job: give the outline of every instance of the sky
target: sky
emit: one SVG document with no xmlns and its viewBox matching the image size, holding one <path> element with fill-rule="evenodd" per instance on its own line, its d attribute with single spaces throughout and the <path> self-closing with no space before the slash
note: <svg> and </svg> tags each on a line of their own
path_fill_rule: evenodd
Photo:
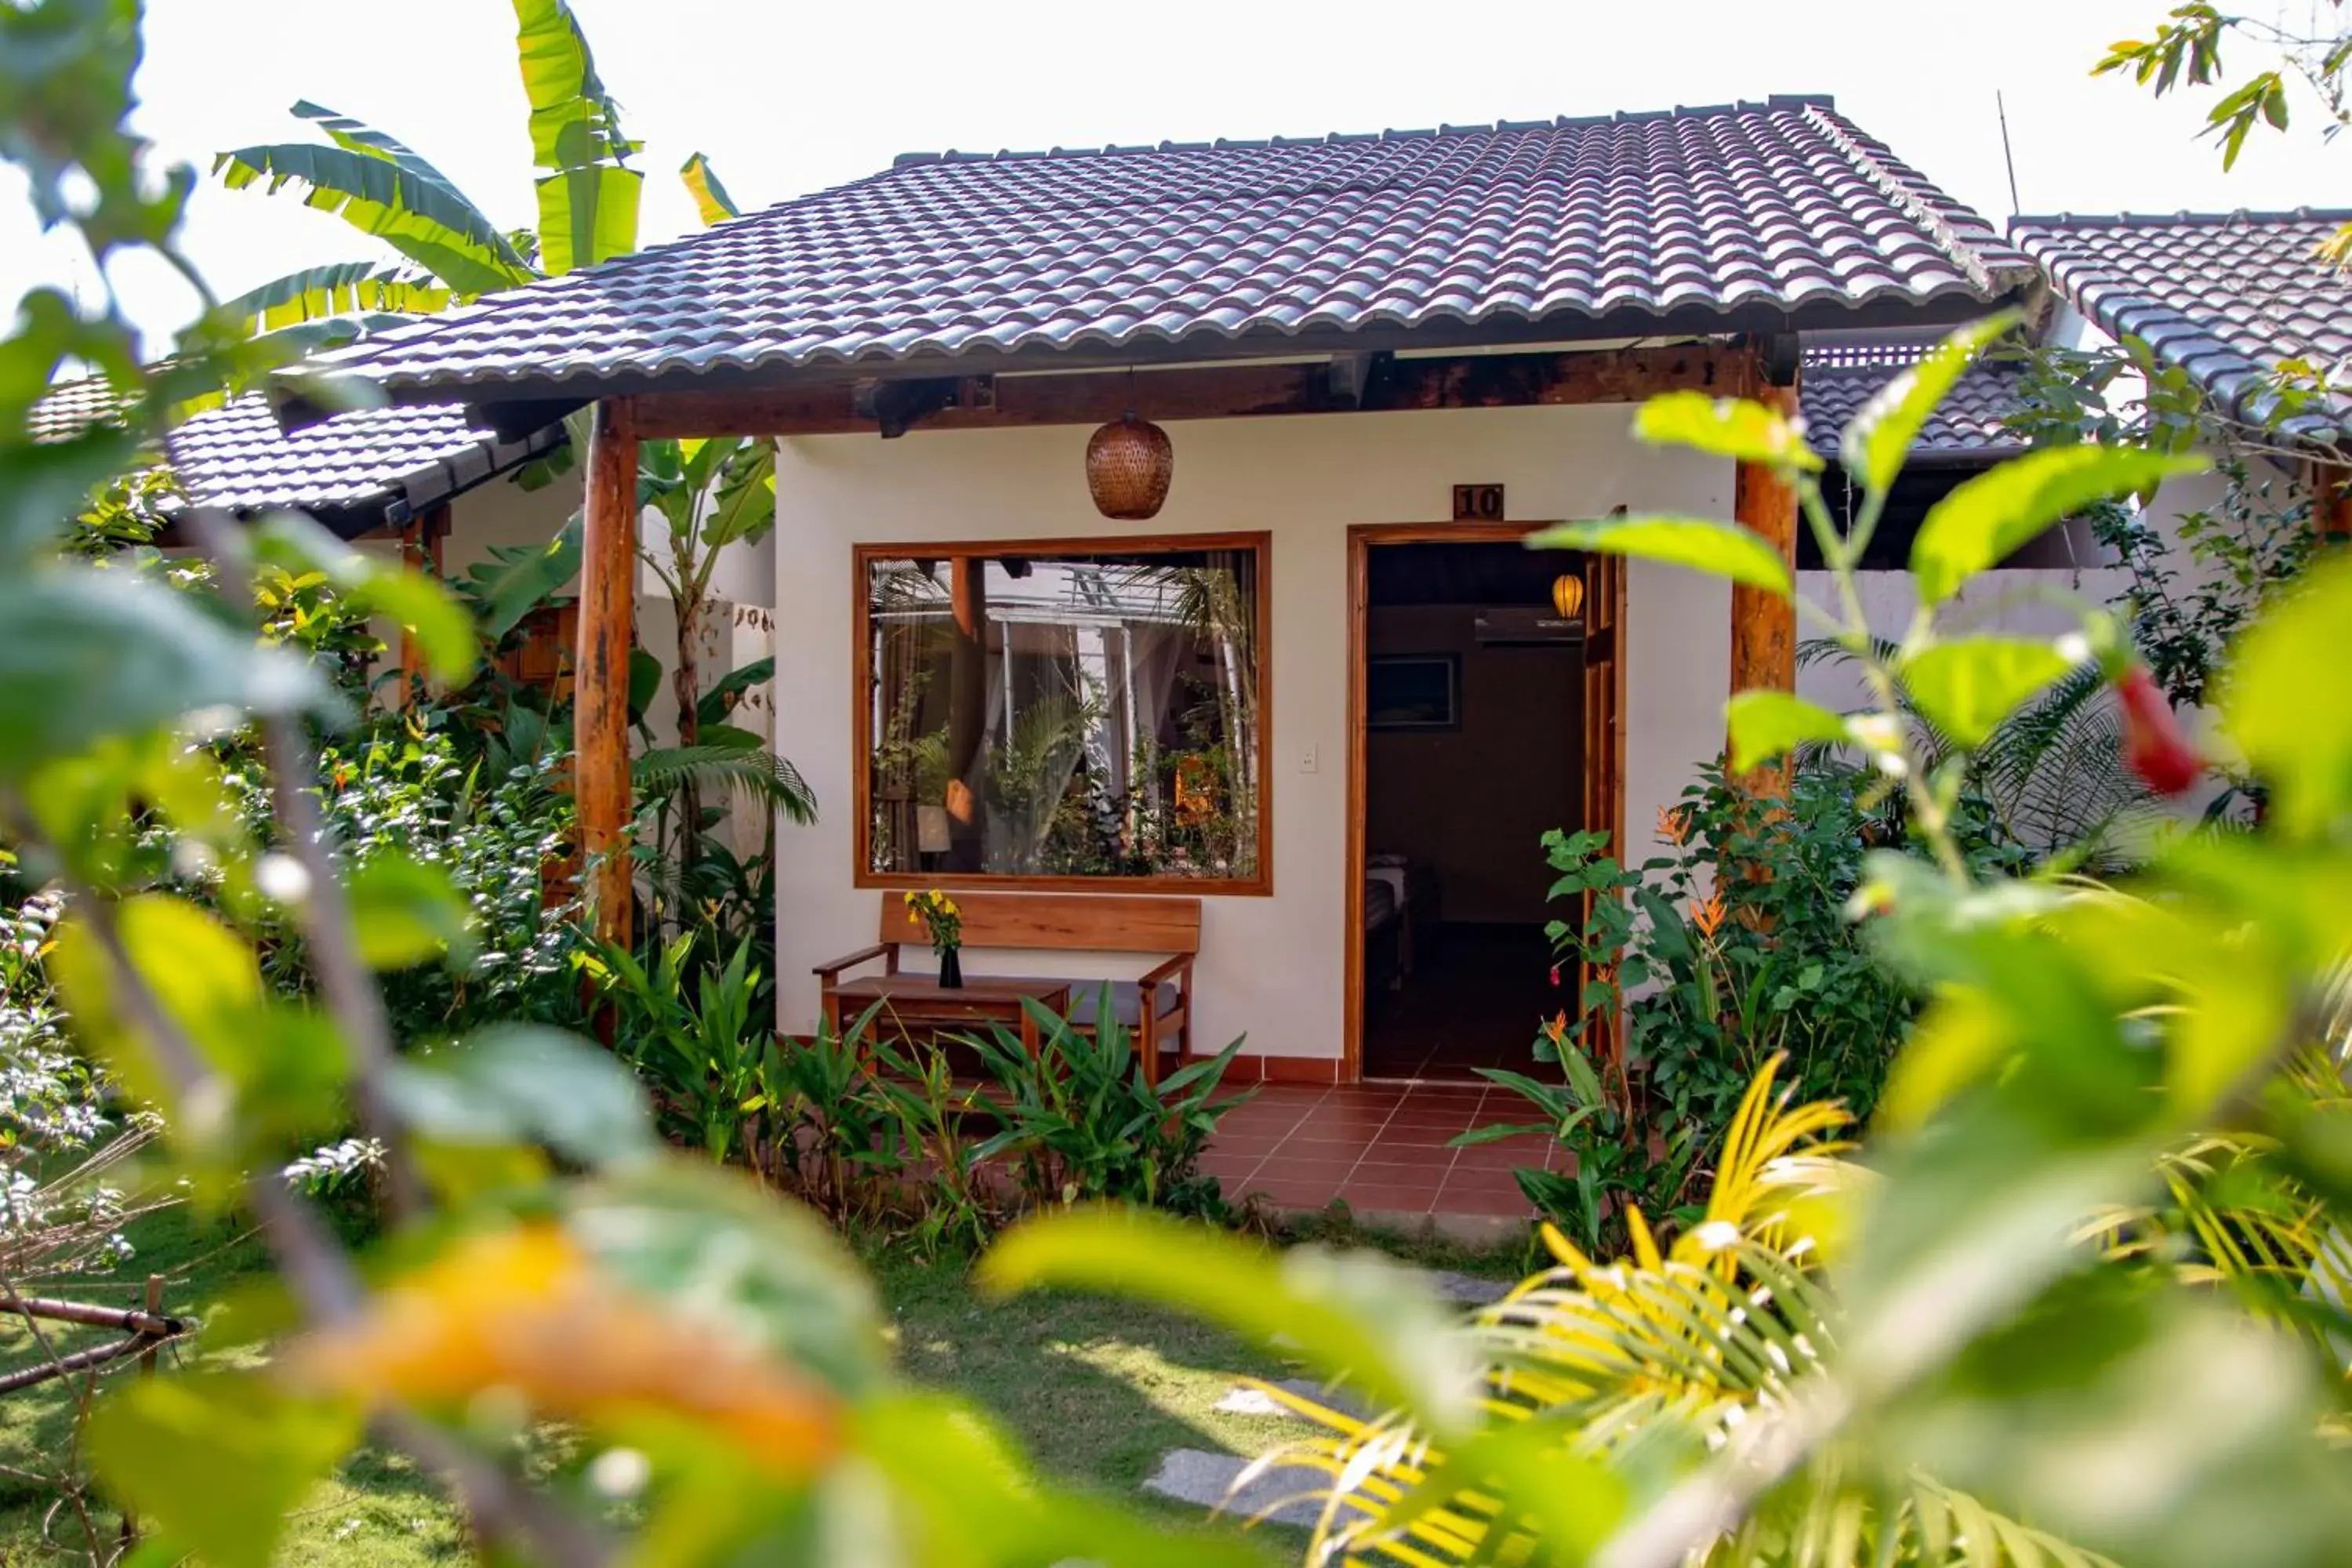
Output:
<svg viewBox="0 0 2352 1568">
<path fill-rule="evenodd" d="M 2089 68 L 2113 39 L 2148 34 L 2171 0 L 1611 0 L 1308 3 L 1305 0 L 1190 0 L 1186 5 L 1123 5 L 1101 0 L 909 0 L 818 6 L 760 0 L 572 0 L 629 133 L 646 142 L 642 243 L 690 231 L 697 218 L 673 171 L 700 149 L 746 210 L 867 174 L 903 151 L 1017 149 L 1323 133 L 1647 110 L 1793 92 L 1829 93 L 1853 121 L 1953 195 L 1998 222 L 2012 211 L 1995 96 L 2005 98 L 2020 205 L 2026 213 L 2352 206 L 2352 137 L 2325 144 L 2315 100 L 2300 97 L 2290 133 L 2255 138 L 2233 172 L 2195 134 L 2210 97 L 2161 101 Z M 152 0 L 136 123 L 166 159 L 207 166 L 214 152 L 257 142 L 311 139 L 285 110 L 303 97 L 388 130 L 437 164 L 505 227 L 530 220 L 531 173 L 509 6 L 488 0 Z M 304 265 L 389 257 L 364 236 L 290 199 L 205 184 L 191 204 L 185 247 L 224 298 Z M 21 185 L 0 172 L 0 300 L 41 281 L 89 287 L 86 263 L 33 225 Z M 192 311 L 192 297 L 158 269 L 121 267 L 114 281 L 158 349 Z M 2295 23 L 2339 16 L 2327 0 L 2246 0 Z M 2235 74 L 2268 64 L 2254 45 L 2224 56 Z"/>
</svg>

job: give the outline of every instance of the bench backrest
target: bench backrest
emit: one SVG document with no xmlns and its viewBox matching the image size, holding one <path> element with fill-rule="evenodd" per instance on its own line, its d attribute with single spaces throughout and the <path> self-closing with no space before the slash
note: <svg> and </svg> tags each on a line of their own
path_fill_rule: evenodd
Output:
<svg viewBox="0 0 2352 1568">
<path fill-rule="evenodd" d="M 1020 894 L 946 889 L 961 910 L 963 943 L 968 947 L 1181 954 L 1200 952 L 1201 901 L 1198 898 L 1078 894 Z M 902 894 L 886 890 L 881 899 L 878 941 L 885 944 L 922 945 L 927 940 L 921 926 L 910 924 Z"/>
</svg>

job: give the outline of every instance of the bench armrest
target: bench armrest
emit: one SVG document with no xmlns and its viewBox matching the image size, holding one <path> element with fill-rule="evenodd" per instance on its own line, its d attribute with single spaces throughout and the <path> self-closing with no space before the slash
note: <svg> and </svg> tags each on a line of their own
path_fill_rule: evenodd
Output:
<svg viewBox="0 0 2352 1568">
<path fill-rule="evenodd" d="M 877 943 L 825 963 L 814 966 L 811 972 L 831 986 L 843 971 L 878 958 L 895 957 L 896 948 L 891 944 Z"/>
<path fill-rule="evenodd" d="M 1197 959 L 1197 954 L 1185 953 L 1172 956 L 1142 975 L 1138 981 L 1139 992 L 1148 1001 L 1156 996 L 1157 987 L 1172 980 L 1179 980 L 1182 991 L 1189 996 L 1192 970 Z"/>
</svg>

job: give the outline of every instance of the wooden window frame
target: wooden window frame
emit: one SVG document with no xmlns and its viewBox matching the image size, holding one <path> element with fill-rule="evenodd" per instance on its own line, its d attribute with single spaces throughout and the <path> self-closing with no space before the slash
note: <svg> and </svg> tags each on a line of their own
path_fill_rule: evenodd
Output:
<svg viewBox="0 0 2352 1568">
<path fill-rule="evenodd" d="M 1272 532 L 1260 531 L 965 541 L 858 543 L 853 547 L 853 886 L 859 889 L 919 889 L 941 885 L 990 889 L 1125 894 L 1144 892 L 1181 893 L 1205 897 L 1269 897 L 1273 894 L 1274 746 Z M 1255 595 L 1258 731 L 1256 872 L 1252 878 L 1034 875 L 992 872 L 887 873 L 870 868 L 873 829 L 871 562 L 887 559 L 1171 553 L 1244 550 L 1254 552 L 1256 562 Z"/>
</svg>

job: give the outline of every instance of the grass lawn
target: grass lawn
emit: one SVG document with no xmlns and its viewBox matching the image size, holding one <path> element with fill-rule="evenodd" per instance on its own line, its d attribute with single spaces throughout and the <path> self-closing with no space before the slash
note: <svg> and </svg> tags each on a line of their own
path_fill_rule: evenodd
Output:
<svg viewBox="0 0 2352 1568">
<path fill-rule="evenodd" d="M 1138 1491 L 1168 1449 L 1188 1447 L 1254 1455 L 1304 1428 L 1279 1418 L 1222 1415 L 1212 1408 L 1242 1376 L 1286 1376 L 1282 1363 L 1192 1321 L 1102 1298 L 1045 1293 L 1003 1302 L 982 1300 L 969 1288 L 961 1261 L 925 1264 L 883 1252 L 871 1264 L 894 1325 L 903 1367 L 913 1382 L 959 1392 L 991 1411 L 1027 1446 L 1044 1470 L 1063 1481 L 1129 1500 L 1172 1523 L 1199 1520 L 1198 1511 Z M 435 1482 L 402 1458 L 367 1450 L 348 1462 L 293 1518 L 279 1561 L 305 1568 L 448 1563 L 464 1558 L 458 1519 Z M 135 1305 L 149 1271 L 167 1275 L 166 1311 L 204 1315 L 268 1268 L 259 1242 L 173 1209 L 144 1219 L 131 1237 L 139 1252 L 120 1280 L 51 1292 L 109 1304 Z M 0 1566 L 42 1562 L 44 1521 L 57 1495 L 7 1472 L 54 1473 L 72 1439 L 72 1396 L 60 1383 L 0 1399 Z M 0 1322 L 0 1368 L 26 1365 L 34 1357 L 21 1318 Z M 1297 1560 L 1295 1532 L 1256 1531 L 1270 1563 Z M 61 1349 L 104 1342 L 111 1331 L 50 1326 Z M 81 1534 L 71 1510 L 57 1510 L 47 1524 L 52 1539 L 74 1543 Z M 180 1350 L 182 1365 L 202 1358 L 201 1342 Z M 97 1522 L 110 1537 L 117 1521 L 109 1510 Z M 1479 1261 L 1447 1256 L 1433 1259 L 1456 1268 Z"/>
</svg>

